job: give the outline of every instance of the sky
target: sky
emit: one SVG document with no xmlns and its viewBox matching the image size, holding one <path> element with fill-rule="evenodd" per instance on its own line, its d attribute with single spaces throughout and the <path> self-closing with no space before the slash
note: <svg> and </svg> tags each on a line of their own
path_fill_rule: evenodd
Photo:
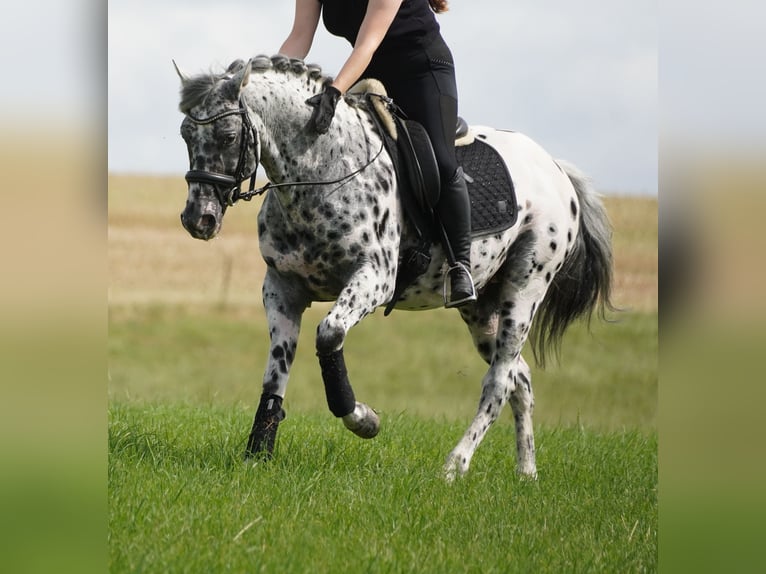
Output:
<svg viewBox="0 0 766 574">
<path fill-rule="evenodd" d="M 524 132 L 556 157 L 569 160 L 591 176 L 597 188 L 607 194 L 657 194 L 658 74 L 658 3 L 645 0 L 512 0 L 451 0 L 449 11 L 438 16 L 444 38 L 452 50 L 456 65 L 461 115 L 470 123 Z M 291 28 L 294 8 L 293 0 L 109 0 L 108 9 L 108 169 L 113 173 L 183 174 L 187 168 L 186 149 L 178 134 L 182 117 L 177 107 L 180 84 L 171 60 L 187 74 L 222 69 L 235 59 L 276 53 Z M 332 36 L 320 25 L 307 61 L 319 63 L 330 75 L 337 72 L 351 49 L 346 41 Z"/>
</svg>

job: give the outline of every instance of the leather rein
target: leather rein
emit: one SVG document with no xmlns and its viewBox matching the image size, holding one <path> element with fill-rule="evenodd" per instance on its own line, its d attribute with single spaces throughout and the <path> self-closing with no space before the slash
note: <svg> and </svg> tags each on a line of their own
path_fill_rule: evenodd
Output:
<svg viewBox="0 0 766 574">
<path fill-rule="evenodd" d="M 197 183 L 208 184 L 212 186 L 222 206 L 232 206 L 238 200 L 250 201 L 254 196 L 261 195 L 269 189 L 277 187 L 331 185 L 341 183 L 351 179 L 363 171 L 377 159 L 383 151 L 385 146 L 382 136 L 380 149 L 366 164 L 354 171 L 337 179 L 328 181 L 286 182 L 275 184 L 268 182 L 263 187 L 255 188 L 256 173 L 260 162 L 260 142 L 257 131 L 250 119 L 248 111 L 243 100 L 240 95 L 238 109 L 225 111 L 208 118 L 199 118 L 186 114 L 193 123 L 200 125 L 210 124 L 223 118 L 233 115 L 242 115 L 242 128 L 240 154 L 234 176 L 205 170 L 190 170 L 184 175 L 187 183 Z M 245 163 L 247 152 L 251 145 L 254 147 L 255 165 L 251 173 L 245 174 Z M 249 178 L 250 182 L 248 191 L 242 193 L 241 184 Z M 220 186 L 230 186 L 225 193 L 221 193 Z"/>
</svg>

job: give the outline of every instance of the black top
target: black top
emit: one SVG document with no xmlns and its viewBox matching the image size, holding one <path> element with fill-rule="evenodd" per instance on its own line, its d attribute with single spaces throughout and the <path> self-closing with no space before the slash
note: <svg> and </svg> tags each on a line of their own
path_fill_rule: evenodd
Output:
<svg viewBox="0 0 766 574">
<path fill-rule="evenodd" d="M 379 50 L 386 51 L 393 49 L 397 50 L 423 46 L 440 30 L 439 25 L 427 0 L 404 0 L 381 43 Z M 367 9 L 368 0 L 318 0 L 322 5 L 322 12 L 324 25 L 331 34 L 346 38 L 353 46 Z"/>
</svg>

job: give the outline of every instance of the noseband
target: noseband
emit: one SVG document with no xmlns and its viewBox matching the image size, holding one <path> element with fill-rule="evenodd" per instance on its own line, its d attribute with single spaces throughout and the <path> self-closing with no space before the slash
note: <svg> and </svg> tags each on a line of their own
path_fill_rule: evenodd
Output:
<svg viewBox="0 0 766 574">
<path fill-rule="evenodd" d="M 234 176 L 210 171 L 198 170 L 190 170 L 186 172 L 185 178 L 188 183 L 197 183 L 208 184 L 212 186 L 222 207 L 231 206 L 239 199 L 250 200 L 254 194 L 256 175 L 260 157 L 260 144 L 257 132 L 250 119 L 249 114 L 241 96 L 239 100 L 239 109 L 226 111 L 207 118 L 197 118 L 188 113 L 187 116 L 192 122 L 198 125 L 207 125 L 231 115 L 242 115 L 242 121 L 241 144 L 239 158 Z M 255 166 L 250 174 L 245 174 L 246 165 L 245 164 L 247 152 L 251 144 L 254 148 L 255 154 Z M 241 183 L 250 178 L 250 187 L 248 192 L 244 194 L 241 191 Z M 220 191 L 224 186 L 225 192 Z"/>
</svg>

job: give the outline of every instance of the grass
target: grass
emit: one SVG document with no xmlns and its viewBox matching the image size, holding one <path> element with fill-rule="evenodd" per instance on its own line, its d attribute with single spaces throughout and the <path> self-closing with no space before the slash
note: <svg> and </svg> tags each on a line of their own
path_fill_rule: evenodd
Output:
<svg viewBox="0 0 766 574">
<path fill-rule="evenodd" d="M 383 429 L 373 441 L 358 440 L 327 412 L 313 348 L 311 322 L 324 314 L 320 307 L 309 310 L 285 406 L 289 416 L 280 428 L 276 459 L 251 469 L 241 458 L 258 395 L 268 345 L 262 318 L 256 310 L 161 305 L 115 308 L 110 312 L 109 519 L 110 571 L 215 572 L 347 572 L 520 572 L 605 571 L 638 572 L 656 570 L 657 507 L 656 362 L 656 315 L 627 314 L 616 324 L 594 323 L 593 334 L 579 324 L 567 334 L 560 366 L 533 375 L 537 396 L 536 421 L 539 481 L 522 481 L 516 477 L 512 417 L 504 412 L 477 452 L 467 477 L 450 486 L 440 476 L 441 465 L 475 411 L 485 365 L 476 355 L 464 326 L 452 311 L 371 316 L 353 331 L 348 343 L 347 362 L 358 396 L 381 410 Z"/>
<path fill-rule="evenodd" d="M 291 416 L 282 424 L 275 460 L 253 466 L 242 462 L 243 430 L 250 423 L 250 411 L 234 407 L 113 404 L 110 410 L 109 456 L 110 526 L 110 572 L 504 572 L 640 572 L 656 570 L 657 506 L 656 435 L 632 431 L 597 433 L 577 426 L 538 430 L 539 479 L 534 482 L 517 479 L 509 452 L 513 432 L 511 424 L 498 424 L 475 457 L 473 470 L 464 479 L 448 485 L 440 476 L 441 460 L 462 431 L 462 424 L 418 417 L 403 413 L 390 417 L 378 438 L 366 442 L 351 435 L 332 417 L 314 414 Z"/>
<path fill-rule="evenodd" d="M 507 408 L 476 453 L 468 476 L 450 485 L 441 478 L 441 465 L 475 413 L 485 366 L 474 350 L 467 331 L 454 310 L 370 316 L 352 330 L 346 345 L 346 360 L 357 397 L 381 411 L 382 431 L 373 441 L 362 441 L 344 429 L 327 410 L 312 337 L 328 306 L 316 304 L 307 311 L 285 405 L 289 415 L 280 428 L 276 456 L 269 464 L 245 465 L 241 456 L 259 394 L 269 344 L 260 297 L 263 263 L 258 252 L 255 225 L 257 202 L 228 212 L 222 236 L 207 244 L 189 238 L 177 220 L 186 195 L 183 179 L 109 175 L 109 522 L 108 539 L 110 572 L 651 572 L 657 570 L 657 201 L 645 198 L 606 198 L 607 207 L 615 227 L 615 303 L 626 310 L 612 323 L 577 324 L 567 332 L 559 362 L 551 361 L 545 371 L 533 368 L 539 480 L 520 480 L 515 473 L 513 424 Z"/>
<path fill-rule="evenodd" d="M 111 309 L 109 347 L 110 400 L 145 403 L 160 401 L 218 405 L 246 404 L 255 408 L 268 352 L 267 328 L 261 311 L 211 307 L 162 305 Z M 474 415 L 480 393 L 480 382 L 487 368 L 475 351 L 467 329 L 455 311 L 397 312 L 387 318 L 376 312 L 351 331 L 346 346 L 346 359 L 351 380 L 358 398 L 385 412 L 407 411 L 425 417 L 441 416 L 466 423 Z M 628 427 L 651 429 L 655 426 L 657 386 L 657 323 L 655 314 L 625 313 L 617 323 L 593 322 L 591 333 L 584 324 L 576 324 L 566 335 L 559 364 L 552 360 L 546 370 L 533 369 L 533 382 L 537 398 L 535 420 L 550 425 L 583 423 L 593 428 L 612 430 Z M 285 405 L 290 412 L 325 412 L 326 404 L 313 342 L 315 328 L 325 311 L 323 306 L 314 306 L 306 314 Z"/>
</svg>

